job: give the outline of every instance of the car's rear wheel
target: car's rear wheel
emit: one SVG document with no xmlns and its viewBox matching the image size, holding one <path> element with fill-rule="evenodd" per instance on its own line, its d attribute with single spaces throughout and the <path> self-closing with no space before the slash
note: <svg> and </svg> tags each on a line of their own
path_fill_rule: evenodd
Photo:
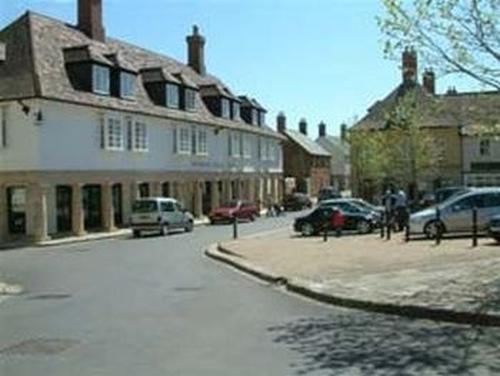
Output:
<svg viewBox="0 0 500 376">
<path fill-rule="evenodd" d="M 371 230 L 371 226 L 369 222 L 363 219 L 357 223 L 357 232 L 360 234 L 368 234 Z"/>
<path fill-rule="evenodd" d="M 168 226 L 167 224 L 163 224 L 161 227 L 160 232 L 161 236 L 165 236 L 167 235 L 169 231 Z"/>
<path fill-rule="evenodd" d="M 424 227 L 424 232 L 425 236 L 429 239 L 434 239 L 437 237 L 438 231 L 441 235 L 445 232 L 445 228 L 442 222 L 435 220 L 428 222 Z"/>
<path fill-rule="evenodd" d="M 304 223 L 301 227 L 301 234 L 304 236 L 310 236 L 314 235 L 314 227 L 309 223 Z"/>
<path fill-rule="evenodd" d="M 189 221 L 185 228 L 185 231 L 188 232 L 192 232 L 194 227 L 193 221 Z"/>
<path fill-rule="evenodd" d="M 141 235 L 141 231 L 139 230 L 133 230 L 133 237 L 135 238 L 139 238 Z"/>
</svg>

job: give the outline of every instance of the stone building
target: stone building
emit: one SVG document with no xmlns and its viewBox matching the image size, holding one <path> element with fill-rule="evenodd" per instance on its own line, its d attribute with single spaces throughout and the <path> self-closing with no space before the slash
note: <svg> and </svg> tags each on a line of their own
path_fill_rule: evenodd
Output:
<svg viewBox="0 0 500 376">
<path fill-rule="evenodd" d="M 302 119 L 299 124 L 299 131 L 287 129 L 285 114 L 279 113 L 277 120 L 278 132 L 287 137 L 283 145 L 283 165 L 285 178 L 294 178 L 296 183 L 296 190 L 317 198 L 320 188 L 329 186 L 330 182 L 330 165 L 331 155 L 317 143 L 310 139 L 307 135 L 307 123 L 305 119 Z"/>
<path fill-rule="evenodd" d="M 282 136 L 266 125 L 265 109 L 255 100 L 235 95 L 221 80 L 207 73 L 204 57 L 205 40 L 196 26 L 187 38 L 188 64 L 106 36 L 103 23 L 101 0 L 78 0 L 78 24 L 74 26 L 33 12 L 26 13 L 0 31 L 0 242 L 20 238 L 41 241 L 52 235 L 82 235 L 89 231 L 109 231 L 128 224 L 132 203 L 137 197 L 156 196 L 172 196 L 183 202 L 198 218 L 225 199 L 243 198 L 261 202 L 268 195 L 279 201 L 282 173 Z"/>
</svg>

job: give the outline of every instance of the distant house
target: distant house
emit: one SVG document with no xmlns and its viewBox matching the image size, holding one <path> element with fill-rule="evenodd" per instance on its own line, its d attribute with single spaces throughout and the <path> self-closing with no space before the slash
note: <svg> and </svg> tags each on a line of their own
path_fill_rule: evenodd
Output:
<svg viewBox="0 0 500 376">
<path fill-rule="evenodd" d="M 320 145 L 312 140 L 307 135 L 307 123 L 303 118 L 299 124 L 299 131 L 286 129 L 286 116 L 282 113 L 277 117 L 278 131 L 288 139 L 283 144 L 283 166 L 285 178 L 294 178 L 296 182 L 296 190 L 314 197 L 317 197 L 320 189 L 330 185 L 330 168 L 331 154 Z"/>
<path fill-rule="evenodd" d="M 351 172 L 350 159 L 350 150 L 349 145 L 346 140 L 346 135 L 347 129 L 345 124 L 342 125 L 340 137 L 329 135 L 326 132 L 326 124 L 322 122 L 319 125 L 319 137 L 315 140 L 322 148 L 329 152 L 331 156 L 330 177 L 330 185 L 340 191 L 350 190 L 350 176 Z"/>
<path fill-rule="evenodd" d="M 373 104 L 362 119 L 351 128 L 351 133 L 359 130 L 382 131 L 388 129 L 387 114 L 395 109 L 400 99 L 411 93 L 415 95 L 421 106 L 421 122 L 420 126 L 430 130 L 436 146 L 440 149 L 441 161 L 435 172 L 421 171 L 421 179 L 417 183 L 419 191 L 428 191 L 444 186 L 467 185 L 471 186 L 500 185 L 500 144 L 490 135 L 477 133 L 478 129 L 495 124 L 500 124 L 500 91 L 458 93 L 453 87 L 444 94 L 435 94 L 435 74 L 431 69 L 423 72 L 422 83 L 418 82 L 417 53 L 412 49 L 406 49 L 402 55 L 402 82 L 383 99 Z M 353 166 L 352 176 L 355 195 L 370 196 L 380 192 L 381 187 L 375 187 Z M 359 150 L 350 150 L 354 159 Z"/>
</svg>

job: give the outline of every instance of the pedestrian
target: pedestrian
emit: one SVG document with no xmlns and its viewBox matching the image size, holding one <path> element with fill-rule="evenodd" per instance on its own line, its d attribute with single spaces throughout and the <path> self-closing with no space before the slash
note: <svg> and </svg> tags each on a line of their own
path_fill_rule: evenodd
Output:
<svg viewBox="0 0 500 376">
<path fill-rule="evenodd" d="M 345 219 L 344 215 L 340 209 L 336 207 L 333 210 L 331 218 L 331 226 L 335 232 L 335 233 L 337 237 L 341 237 L 343 228 L 345 224 Z"/>
<path fill-rule="evenodd" d="M 388 226 L 392 226 L 394 211 L 395 198 L 393 192 L 389 189 L 387 189 L 382 199 L 383 204 L 385 208 L 385 215 L 386 223 Z"/>
<path fill-rule="evenodd" d="M 407 197 L 404 191 L 403 190 L 399 190 L 396 195 L 395 198 L 395 208 L 397 228 L 398 231 L 402 231 L 404 228 L 406 224 L 407 210 Z"/>
</svg>

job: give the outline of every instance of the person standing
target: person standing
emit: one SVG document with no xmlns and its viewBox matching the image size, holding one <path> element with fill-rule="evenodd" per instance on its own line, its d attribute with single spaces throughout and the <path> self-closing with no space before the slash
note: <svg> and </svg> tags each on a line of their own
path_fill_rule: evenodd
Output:
<svg viewBox="0 0 500 376">
<path fill-rule="evenodd" d="M 399 190 L 395 198 L 395 202 L 396 224 L 397 222 L 398 231 L 402 231 L 404 228 L 406 224 L 407 208 L 407 197 L 404 191 L 403 190 Z"/>
</svg>

